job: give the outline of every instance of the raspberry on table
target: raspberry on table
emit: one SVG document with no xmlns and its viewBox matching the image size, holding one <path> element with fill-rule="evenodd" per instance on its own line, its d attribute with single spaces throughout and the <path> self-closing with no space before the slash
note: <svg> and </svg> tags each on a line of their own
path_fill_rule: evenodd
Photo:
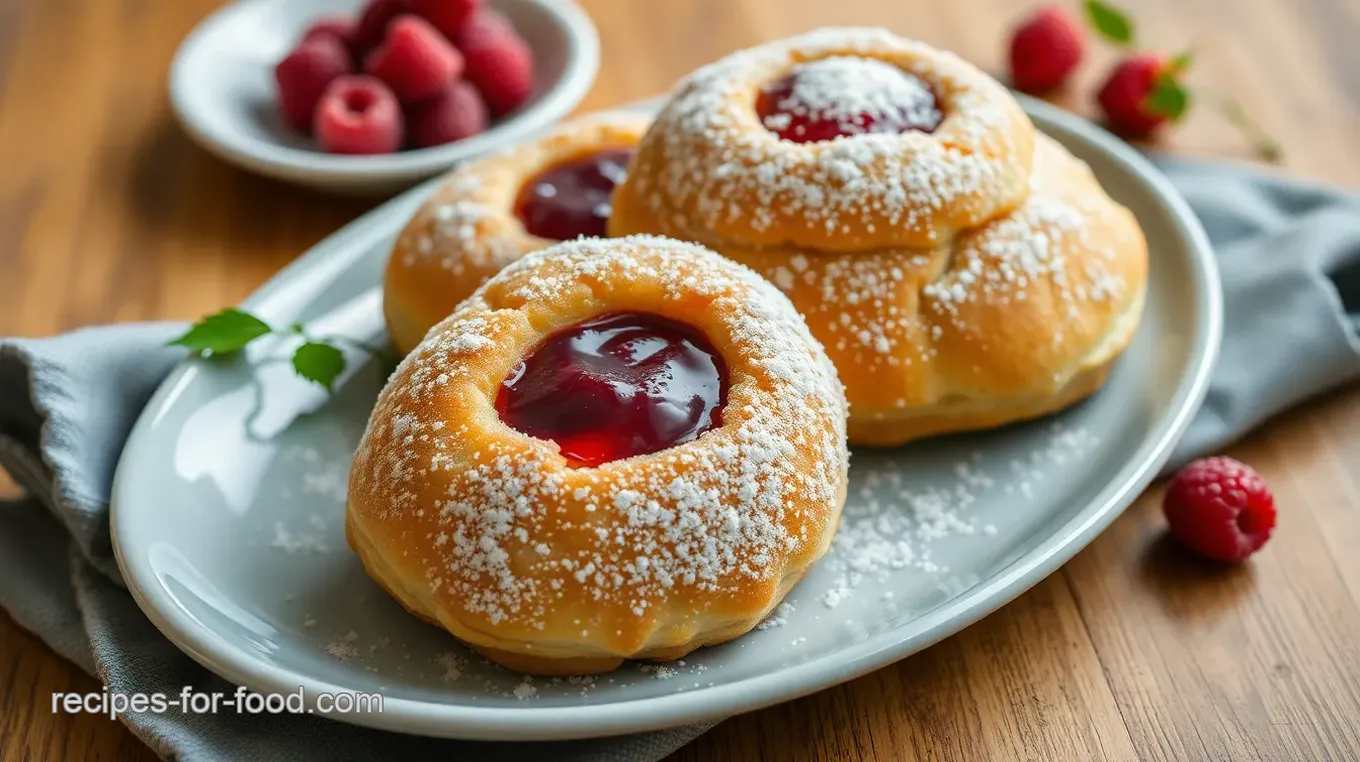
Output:
<svg viewBox="0 0 1360 762">
<path fill-rule="evenodd" d="M 381 154 L 394 152 L 401 147 L 404 129 L 403 116 L 396 97 L 388 86 L 377 78 L 365 75 L 351 75 L 337 78 L 327 89 L 317 109 L 314 125 L 315 136 L 324 151 L 339 154 Z"/>
<path fill-rule="evenodd" d="M 438 97 L 410 107 L 407 116 L 407 140 L 412 147 L 421 148 L 436 146 L 464 139 L 485 131 L 489 118 L 486 106 L 481 96 L 473 85 L 465 80 L 457 80 L 450 84 Z"/>
<path fill-rule="evenodd" d="M 365 71 L 385 81 L 402 103 L 409 104 L 437 96 L 462 74 L 464 67 L 464 58 L 436 28 L 422 18 L 412 15 L 402 15 L 392 22 L 382 45 L 369 54 L 364 64 Z"/>
<path fill-rule="evenodd" d="M 483 0 L 410 0 L 411 10 L 429 22 L 449 39 L 453 40 L 460 28 L 478 11 L 482 8 Z"/>
<path fill-rule="evenodd" d="M 302 133 L 310 133 L 317 106 L 329 85 L 338 78 L 351 73 L 352 63 L 348 51 L 339 40 L 329 35 L 318 35 L 304 41 L 292 52 L 276 65 L 274 73 L 281 115 L 288 126 Z"/>
<path fill-rule="evenodd" d="M 1083 57 L 1085 43 L 1083 30 L 1077 19 L 1061 5 L 1052 5 L 1041 9 L 1016 28 L 1011 39 L 1009 57 L 1012 81 L 1017 89 L 1030 93 L 1041 93 L 1055 89 L 1062 85 L 1077 67 Z"/>
<path fill-rule="evenodd" d="M 1274 530 L 1277 514 L 1273 496 L 1264 480 L 1249 466 L 1229 457 L 1220 456 L 1197 460 L 1185 466 L 1173 478 L 1164 496 L 1163 509 L 1172 534 L 1187 547 L 1211 559 L 1230 562 L 1243 560 L 1264 545 Z"/>
<path fill-rule="evenodd" d="M 1167 63 L 1160 55 L 1140 53 L 1125 58 L 1116 65 L 1098 92 L 1097 101 L 1106 119 L 1107 126 L 1114 132 L 1126 138 L 1146 138 L 1167 121 L 1167 116 L 1150 111 L 1145 103 L 1156 85 L 1158 76 L 1166 69 Z"/>
<path fill-rule="evenodd" d="M 497 35 L 472 40 L 462 49 L 466 64 L 464 76 L 475 85 L 486 102 L 493 117 L 501 117 L 522 106 L 529 98 L 533 89 L 533 55 L 527 43 L 515 33 Z"/>
</svg>

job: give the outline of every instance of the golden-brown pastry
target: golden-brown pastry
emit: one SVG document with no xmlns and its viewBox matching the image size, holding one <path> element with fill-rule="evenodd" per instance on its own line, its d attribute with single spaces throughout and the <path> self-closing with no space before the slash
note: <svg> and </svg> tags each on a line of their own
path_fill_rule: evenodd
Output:
<svg viewBox="0 0 1360 762">
<path fill-rule="evenodd" d="M 400 353 L 409 352 L 432 326 L 447 316 L 482 283 L 506 265 L 529 252 L 580 235 L 603 235 L 610 193 L 623 176 L 628 160 L 650 119 L 644 115 L 623 113 L 573 119 L 560 125 L 541 138 L 454 168 L 411 220 L 396 241 L 384 279 L 384 310 L 391 340 Z"/>
<path fill-rule="evenodd" d="M 957 57 L 877 29 L 830 29 L 744 51 L 697 71 L 678 88 L 642 141 L 626 181 L 615 192 L 610 234 L 651 233 L 697 241 L 761 273 L 788 294 L 837 367 L 850 403 L 849 437 L 856 444 L 894 444 L 933 434 L 989 427 L 1053 412 L 1095 391 L 1135 332 L 1142 310 L 1147 268 L 1145 240 L 1133 216 L 1106 195 L 1085 165 L 1035 129 L 1008 91 Z"/>
<path fill-rule="evenodd" d="M 693 244 L 644 236 L 566 242 L 523 257 L 491 279 L 408 354 L 381 395 L 354 459 L 347 506 L 346 535 L 372 577 L 413 613 L 447 630 L 489 658 L 517 670 L 549 675 L 610 671 L 627 658 L 668 659 L 742 635 L 762 619 L 825 552 L 838 523 L 846 489 L 845 400 L 834 369 L 786 297 L 751 271 Z"/>
</svg>

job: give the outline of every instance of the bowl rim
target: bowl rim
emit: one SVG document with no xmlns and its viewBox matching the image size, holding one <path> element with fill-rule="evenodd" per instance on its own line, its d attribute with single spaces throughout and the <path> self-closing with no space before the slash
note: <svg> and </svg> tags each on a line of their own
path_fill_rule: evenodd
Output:
<svg viewBox="0 0 1360 762">
<path fill-rule="evenodd" d="M 590 16 L 573 0 L 514 0 L 548 19 L 563 32 L 567 42 L 566 63 L 556 83 L 526 107 L 477 136 L 444 145 L 389 154 L 365 156 L 336 155 L 255 138 L 225 127 L 224 122 L 205 117 L 201 110 L 188 105 L 199 100 L 190 93 L 196 83 L 187 69 L 202 42 L 233 16 L 273 0 L 236 0 L 207 15 L 182 41 L 171 64 L 169 79 L 170 102 L 177 121 L 195 142 L 218 157 L 257 173 L 285 180 L 307 182 L 325 179 L 353 184 L 421 179 L 453 167 L 458 162 L 523 140 L 563 118 L 581 102 L 593 86 L 600 64 L 600 39 Z"/>
<path fill-rule="evenodd" d="M 1104 154 L 1166 211 L 1169 224 L 1183 245 L 1197 307 L 1187 349 L 1189 361 L 1162 418 L 1096 498 L 1050 534 L 987 579 L 909 623 L 791 667 L 707 689 L 648 698 L 572 707 L 484 707 L 385 697 L 383 713 L 328 714 L 327 718 L 363 726 L 434 737 L 510 741 L 581 739 L 647 731 L 708 722 L 792 700 L 846 682 L 918 652 L 982 619 L 1037 584 L 1082 550 L 1129 506 L 1156 476 L 1192 420 L 1208 390 L 1223 330 L 1223 305 L 1217 265 L 1205 231 L 1186 200 L 1144 156 L 1097 125 L 1042 101 L 1022 96 L 1019 101 L 1040 130 L 1081 142 Z M 138 584 L 155 576 L 144 560 L 124 553 L 120 538 L 128 523 L 120 507 L 134 502 L 123 476 L 136 440 L 147 435 L 153 421 L 198 368 L 188 361 L 166 378 L 137 421 L 115 475 L 110 524 L 116 559 L 130 592 L 144 613 L 168 638 L 197 662 L 230 681 L 263 692 L 292 693 L 303 685 L 310 710 L 320 692 L 349 692 L 355 689 L 252 657 L 225 642 L 185 613 L 162 586 Z M 253 309 L 273 301 L 306 273 L 327 270 L 333 247 L 324 242 L 282 270 L 243 303 Z M 403 194 L 337 231 L 334 237 L 370 237 L 390 210 L 414 204 L 439 182 L 434 179 Z"/>
</svg>

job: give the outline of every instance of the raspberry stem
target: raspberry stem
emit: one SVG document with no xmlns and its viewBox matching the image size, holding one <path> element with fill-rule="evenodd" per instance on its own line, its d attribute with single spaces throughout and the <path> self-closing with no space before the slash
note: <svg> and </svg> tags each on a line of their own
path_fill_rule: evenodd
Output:
<svg viewBox="0 0 1360 762">
<path fill-rule="evenodd" d="M 1249 117 L 1241 103 L 1234 98 L 1209 90 L 1198 88 L 1199 94 L 1207 99 L 1218 114 L 1228 122 L 1236 127 L 1252 142 L 1254 150 L 1259 158 L 1270 163 L 1279 163 L 1283 158 L 1283 149 L 1280 143 L 1268 134 L 1259 124 Z"/>
</svg>

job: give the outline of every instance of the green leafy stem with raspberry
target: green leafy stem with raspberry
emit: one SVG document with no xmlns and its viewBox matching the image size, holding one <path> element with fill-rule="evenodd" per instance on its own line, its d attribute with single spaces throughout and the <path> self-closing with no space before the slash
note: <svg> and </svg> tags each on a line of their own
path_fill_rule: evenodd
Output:
<svg viewBox="0 0 1360 762">
<path fill-rule="evenodd" d="M 1131 18 L 1117 7 L 1102 0 L 1084 0 L 1083 9 L 1086 23 L 1103 39 L 1127 53 L 1109 73 L 1095 96 L 1108 127 L 1122 136 L 1135 139 L 1148 138 L 1164 124 L 1180 122 L 1196 101 L 1205 102 L 1250 139 L 1258 156 L 1270 162 L 1282 159 L 1282 147 L 1252 120 L 1238 101 L 1198 85 L 1192 88 L 1184 81 L 1194 59 L 1189 51 L 1171 57 L 1140 49 Z M 1038 95 L 1061 87 L 1079 66 L 1084 54 L 1085 38 L 1083 23 L 1061 5 L 1049 5 L 1037 11 L 1014 28 L 1010 50 L 1010 65 L 1013 85 L 1023 91 Z"/>
</svg>

